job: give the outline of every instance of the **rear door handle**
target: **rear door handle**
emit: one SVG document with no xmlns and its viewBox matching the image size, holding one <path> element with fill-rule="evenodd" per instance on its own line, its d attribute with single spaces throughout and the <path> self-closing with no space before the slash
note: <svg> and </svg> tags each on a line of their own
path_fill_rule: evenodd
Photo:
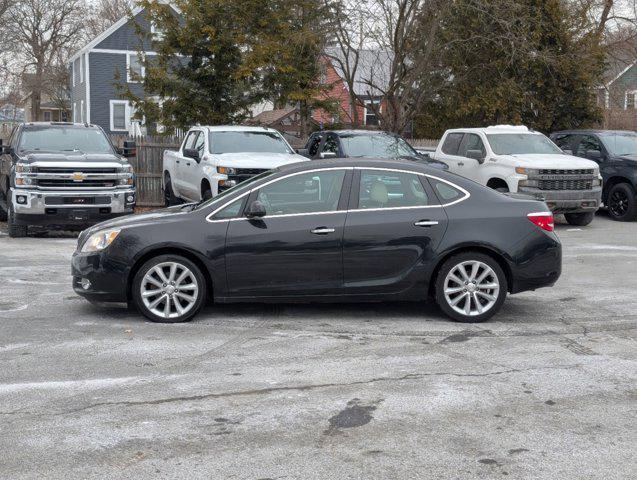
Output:
<svg viewBox="0 0 637 480">
<path fill-rule="evenodd" d="M 177 160 L 174 162 L 178 164 L 181 162 L 178 160 Z"/>
<path fill-rule="evenodd" d="M 426 220 L 421 220 L 414 223 L 414 226 L 423 227 L 427 227 L 437 225 L 440 223 L 438 221 Z"/>
<path fill-rule="evenodd" d="M 313 229 L 312 228 L 311 233 L 319 235 L 323 235 L 336 232 L 334 228 L 320 227 L 317 228 Z"/>
<path fill-rule="evenodd" d="M 462 162 L 458 162 L 458 166 L 464 166 L 464 163 Z"/>
</svg>

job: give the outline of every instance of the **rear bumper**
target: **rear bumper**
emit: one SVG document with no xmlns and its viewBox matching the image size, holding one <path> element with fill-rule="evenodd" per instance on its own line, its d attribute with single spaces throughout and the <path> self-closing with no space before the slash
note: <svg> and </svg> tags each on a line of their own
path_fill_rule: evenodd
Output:
<svg viewBox="0 0 637 480">
<path fill-rule="evenodd" d="M 511 293 L 517 293 L 554 285 L 561 275 L 562 267 L 562 247 L 560 241 L 554 233 L 537 232 L 531 240 L 525 240 L 528 244 L 515 260 L 515 264 L 511 268 L 512 278 Z"/>
<path fill-rule="evenodd" d="M 590 190 L 569 190 L 565 191 L 557 190 L 540 190 L 536 188 L 526 187 L 520 187 L 517 192 L 531 196 L 546 203 L 553 213 L 565 213 L 594 212 L 599 209 L 601 204 L 602 192 L 602 187 L 596 187 Z"/>
<path fill-rule="evenodd" d="M 11 193 L 12 203 L 15 213 L 15 223 L 23 225 L 56 226 L 84 226 L 93 224 L 116 217 L 132 213 L 134 209 L 136 200 L 136 192 L 134 188 L 118 190 L 94 191 L 46 191 L 12 188 Z"/>
</svg>

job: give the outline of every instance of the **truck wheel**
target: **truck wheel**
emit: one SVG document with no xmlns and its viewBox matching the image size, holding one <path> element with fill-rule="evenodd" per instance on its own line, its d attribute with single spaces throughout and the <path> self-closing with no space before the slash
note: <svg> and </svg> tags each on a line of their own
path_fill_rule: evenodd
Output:
<svg viewBox="0 0 637 480">
<path fill-rule="evenodd" d="M 206 281 L 200 269 L 193 262 L 179 255 L 166 254 L 155 257 L 146 262 L 135 275 L 132 287 L 132 299 L 138 310 L 153 322 L 166 323 L 178 323 L 190 321 L 202 307 L 206 299 Z"/>
<path fill-rule="evenodd" d="M 594 212 L 584 212 L 582 213 L 566 213 L 565 216 L 566 220 L 570 225 L 579 226 L 585 226 L 589 224 L 593 221 L 594 217 Z"/>
<path fill-rule="evenodd" d="M 8 213 L 6 209 L 8 204 L 6 201 L 6 195 L 1 192 L 0 193 L 0 221 L 7 221 L 8 215 Z"/>
<path fill-rule="evenodd" d="M 435 281 L 435 295 L 436 301 L 442 310 L 455 321 L 467 323 L 473 323 L 484 322 L 493 316 L 501 307 L 506 297 L 508 289 L 507 279 L 500 265 L 492 257 L 476 252 L 466 252 L 453 256 L 445 261 L 440 270 Z"/>
<path fill-rule="evenodd" d="M 27 237 L 28 227 L 25 225 L 16 225 L 14 217 L 15 214 L 12 206 L 9 206 L 8 221 L 8 232 L 10 237 L 15 238 Z"/>
<path fill-rule="evenodd" d="M 203 192 L 202 197 L 203 200 L 208 200 L 212 198 L 212 193 L 210 189 L 208 188 Z"/>
<path fill-rule="evenodd" d="M 608 211 L 612 219 L 619 221 L 628 221 L 637 218 L 637 209 L 635 193 L 630 185 L 626 183 L 621 183 L 613 186 L 608 194 Z"/>
<path fill-rule="evenodd" d="M 166 178 L 164 192 L 165 207 L 173 206 L 178 204 L 174 192 L 172 188 L 171 180 L 169 175 L 166 175 Z"/>
</svg>

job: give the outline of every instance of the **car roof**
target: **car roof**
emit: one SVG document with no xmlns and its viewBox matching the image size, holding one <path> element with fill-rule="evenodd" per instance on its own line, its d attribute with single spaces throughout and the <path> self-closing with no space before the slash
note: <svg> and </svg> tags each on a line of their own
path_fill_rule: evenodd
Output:
<svg viewBox="0 0 637 480">
<path fill-rule="evenodd" d="M 351 129 L 344 129 L 340 130 L 324 130 L 317 132 L 313 133 L 318 134 L 333 133 L 337 135 L 387 135 L 396 136 L 396 134 L 380 130 Z"/>
<path fill-rule="evenodd" d="M 100 128 L 96 125 L 84 123 L 62 122 L 45 122 L 41 121 L 39 122 L 25 122 L 24 125 L 26 127 L 43 127 L 48 126 L 48 127 L 85 128 Z"/>
<path fill-rule="evenodd" d="M 272 128 L 266 127 L 256 126 L 234 125 L 218 125 L 214 126 L 196 126 L 192 128 L 200 128 L 209 130 L 211 132 L 224 131 L 247 132 L 278 132 L 277 130 Z"/>
<path fill-rule="evenodd" d="M 440 169 L 427 166 L 425 163 L 414 162 L 413 160 L 385 158 L 372 158 L 358 157 L 356 158 L 336 158 L 313 160 L 306 162 L 290 163 L 276 168 L 282 172 L 288 172 L 336 167 L 380 168 L 398 169 L 431 174 L 437 176 L 442 172 Z"/>
<path fill-rule="evenodd" d="M 635 134 L 636 132 L 632 130 L 615 130 L 593 129 L 576 129 L 574 130 L 565 130 L 553 132 L 551 135 L 564 134 L 596 134 L 605 135 L 620 134 L 624 134 L 628 133 Z"/>
<path fill-rule="evenodd" d="M 517 134 L 524 133 L 541 135 L 541 133 L 530 129 L 528 127 L 520 125 L 494 125 L 496 126 L 464 128 L 452 129 L 447 130 L 447 133 L 478 133 L 501 134 Z"/>
</svg>

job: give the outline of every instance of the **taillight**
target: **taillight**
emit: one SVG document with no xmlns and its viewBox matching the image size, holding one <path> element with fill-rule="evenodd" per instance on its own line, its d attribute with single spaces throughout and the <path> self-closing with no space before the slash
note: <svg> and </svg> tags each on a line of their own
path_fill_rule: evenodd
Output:
<svg viewBox="0 0 637 480">
<path fill-rule="evenodd" d="M 537 226 L 542 229 L 550 232 L 554 230 L 554 217 L 552 212 L 539 212 L 535 213 L 529 213 L 527 216 L 528 219 Z"/>
</svg>

